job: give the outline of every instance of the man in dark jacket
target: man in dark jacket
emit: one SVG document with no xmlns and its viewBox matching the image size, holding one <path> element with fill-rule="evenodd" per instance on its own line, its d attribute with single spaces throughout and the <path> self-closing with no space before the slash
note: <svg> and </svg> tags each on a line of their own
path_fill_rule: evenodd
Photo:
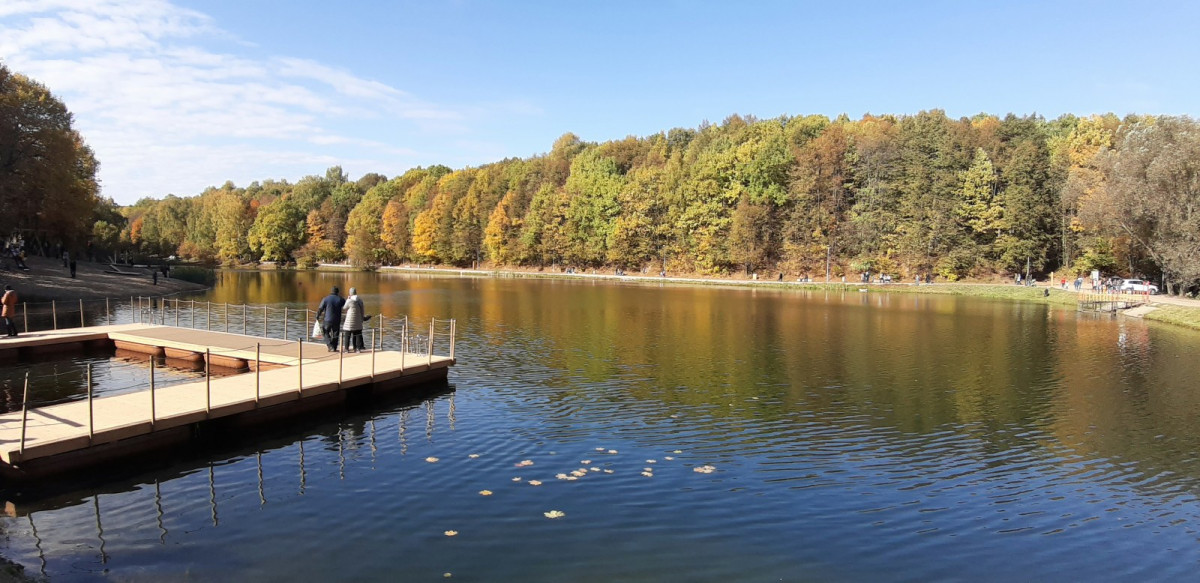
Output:
<svg viewBox="0 0 1200 583">
<path fill-rule="evenodd" d="M 329 352 L 337 351 L 338 346 L 341 315 L 345 301 L 340 295 L 339 287 L 334 286 L 330 294 L 321 301 L 317 310 L 317 318 L 322 320 L 322 332 L 325 337 Z"/>
</svg>

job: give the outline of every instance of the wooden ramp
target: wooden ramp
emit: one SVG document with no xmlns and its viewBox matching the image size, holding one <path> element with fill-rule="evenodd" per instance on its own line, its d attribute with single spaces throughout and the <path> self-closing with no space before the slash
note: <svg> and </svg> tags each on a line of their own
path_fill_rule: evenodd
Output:
<svg viewBox="0 0 1200 583">
<path fill-rule="evenodd" d="M 201 424 L 219 420 L 227 425 L 244 426 L 343 401 L 350 390 L 382 391 L 415 384 L 443 380 L 455 360 L 450 357 L 394 351 L 351 353 L 329 352 L 324 344 L 284 340 L 146 324 L 129 324 L 32 333 L 0 341 L 0 352 L 51 349 L 71 344 L 105 342 L 144 347 L 150 354 L 159 349 L 224 358 L 246 361 L 253 372 L 216 378 L 209 376 L 199 381 L 93 399 L 71 402 L 0 415 L 0 472 L 17 476 L 53 473 L 188 441 Z"/>
</svg>

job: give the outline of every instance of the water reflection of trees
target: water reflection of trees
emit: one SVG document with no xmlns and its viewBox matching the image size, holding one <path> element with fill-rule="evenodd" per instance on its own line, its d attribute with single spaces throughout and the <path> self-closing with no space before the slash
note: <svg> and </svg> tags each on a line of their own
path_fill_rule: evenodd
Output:
<svg viewBox="0 0 1200 583">
<path fill-rule="evenodd" d="M 298 436 L 294 428 L 277 430 L 287 435 L 261 436 L 252 444 L 201 452 L 197 458 L 176 463 L 147 475 L 144 464 L 128 465 L 109 472 L 103 480 L 83 478 L 73 482 L 59 482 L 23 489 L 3 490 L 7 517 L 27 522 L 42 575 L 47 577 L 48 549 L 79 547 L 78 541 L 95 540 L 96 559 L 104 566 L 113 558 L 106 546 L 127 529 L 147 526 L 127 518 L 131 506 L 142 505 L 153 518 L 159 544 L 166 544 L 171 533 L 164 518 L 176 507 L 195 508 L 196 500 L 164 501 L 160 485 L 189 476 L 201 476 L 208 482 L 203 494 L 212 526 L 221 527 L 222 488 L 245 488 L 247 482 L 239 477 L 246 472 L 237 462 L 252 461 L 260 507 L 279 497 L 305 494 L 314 446 L 337 457 L 338 479 L 346 479 L 346 464 L 366 459 L 374 470 L 379 444 L 389 440 L 401 444 L 400 453 L 405 453 L 414 428 L 420 431 L 422 439 L 432 441 L 442 413 L 451 430 L 456 422 L 453 386 L 441 385 L 406 396 L 390 397 L 377 402 L 383 411 L 345 414 L 335 422 L 325 421 Z M 269 481 L 290 475 L 291 489 L 280 491 L 268 488 Z M 104 502 L 107 497 L 120 497 L 119 509 L 110 510 Z M 315 463 L 323 467 L 329 463 L 329 456 L 318 456 Z M 106 529 L 105 525 L 119 517 L 122 527 Z M 226 472 L 238 477 L 231 483 L 220 480 Z M 11 538 L 19 535 L 10 524 L 6 535 Z M 423 417 L 418 427 L 414 427 L 413 416 Z M 88 515 L 88 520 L 77 520 L 80 511 Z M 293 455 L 294 464 L 280 463 Z M 53 528 L 38 528 L 48 520 Z M 444 409 L 434 406 L 439 401 L 446 403 Z"/>
</svg>

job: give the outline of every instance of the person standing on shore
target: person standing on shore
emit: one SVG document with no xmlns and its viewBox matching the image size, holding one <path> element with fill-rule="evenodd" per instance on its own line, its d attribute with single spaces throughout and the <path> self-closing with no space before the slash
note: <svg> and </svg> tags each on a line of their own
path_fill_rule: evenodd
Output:
<svg viewBox="0 0 1200 583">
<path fill-rule="evenodd" d="M 3 318 L 8 337 L 17 337 L 17 331 L 15 321 L 15 308 L 17 301 L 17 295 L 11 285 L 5 285 L 4 289 L 4 293 L 0 302 L 0 318 Z"/>
<path fill-rule="evenodd" d="M 330 294 L 323 299 L 319 305 L 316 315 L 318 319 L 322 319 L 322 333 L 324 334 L 329 352 L 333 352 L 338 349 L 339 333 L 339 324 L 345 301 L 340 295 L 340 289 L 334 285 Z"/>
<path fill-rule="evenodd" d="M 344 338 L 343 347 L 347 352 L 356 352 L 363 343 L 362 338 L 362 333 L 364 318 L 364 304 L 357 294 L 356 289 L 352 287 L 343 307 L 342 334 Z"/>
</svg>

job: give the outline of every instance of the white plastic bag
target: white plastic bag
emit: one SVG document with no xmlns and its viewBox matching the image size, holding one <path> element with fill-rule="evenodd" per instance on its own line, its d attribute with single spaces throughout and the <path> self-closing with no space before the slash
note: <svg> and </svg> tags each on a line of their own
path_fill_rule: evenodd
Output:
<svg viewBox="0 0 1200 583">
<path fill-rule="evenodd" d="M 318 321 L 314 321 L 313 328 L 311 334 L 311 338 L 315 340 L 323 338 L 322 328 L 321 327 L 319 319 Z"/>
</svg>

